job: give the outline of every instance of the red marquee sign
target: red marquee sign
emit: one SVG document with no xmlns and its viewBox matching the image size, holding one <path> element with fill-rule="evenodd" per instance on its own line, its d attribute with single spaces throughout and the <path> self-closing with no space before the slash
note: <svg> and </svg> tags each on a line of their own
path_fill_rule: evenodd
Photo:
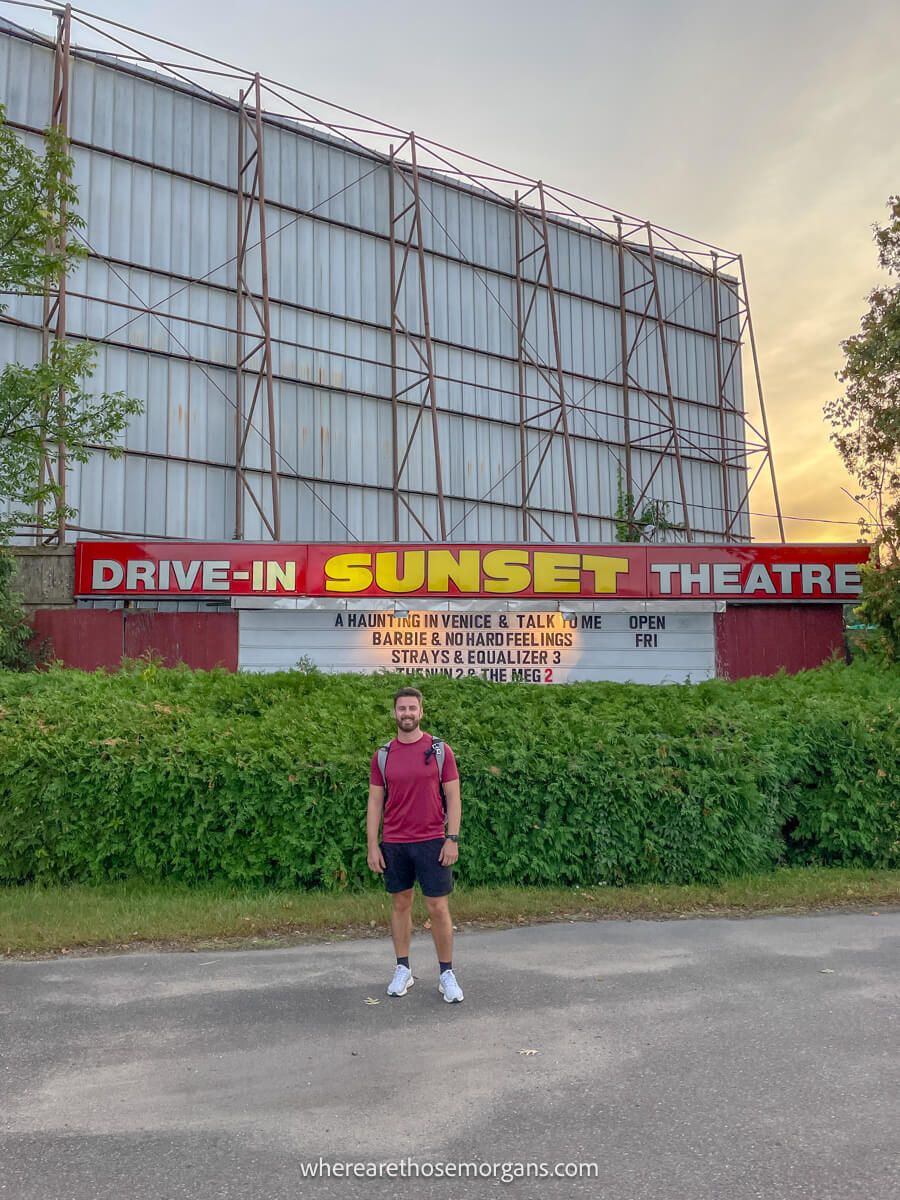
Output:
<svg viewBox="0 0 900 1200">
<path fill-rule="evenodd" d="M 252 596 L 271 598 L 288 596 L 416 598 L 657 599 L 854 602 L 860 594 L 859 566 L 870 556 L 866 545 L 629 545 L 446 544 L 196 543 L 153 541 L 80 541 L 76 547 L 75 595 L 83 597 L 178 598 Z"/>
</svg>

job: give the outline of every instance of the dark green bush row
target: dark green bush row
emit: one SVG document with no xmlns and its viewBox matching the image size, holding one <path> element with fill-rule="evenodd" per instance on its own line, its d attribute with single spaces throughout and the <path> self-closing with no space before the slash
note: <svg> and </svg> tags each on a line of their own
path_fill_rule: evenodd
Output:
<svg viewBox="0 0 900 1200">
<path fill-rule="evenodd" d="M 826 668 L 798 676 L 658 688 L 600 683 L 552 687 L 427 679 L 425 727 L 449 740 L 460 760 L 465 810 L 459 876 L 468 883 L 551 884 L 711 882 L 785 862 L 900 867 L 900 673 L 859 664 Z M 55 670 L 39 675 L 0 674 L 0 881 L 94 882 L 131 876 L 283 886 L 347 886 L 374 882 L 366 867 L 365 824 L 368 766 L 373 749 L 393 732 L 389 701 L 401 678 L 289 673 L 269 677 L 161 670 L 151 666 L 112 676 Z"/>
</svg>

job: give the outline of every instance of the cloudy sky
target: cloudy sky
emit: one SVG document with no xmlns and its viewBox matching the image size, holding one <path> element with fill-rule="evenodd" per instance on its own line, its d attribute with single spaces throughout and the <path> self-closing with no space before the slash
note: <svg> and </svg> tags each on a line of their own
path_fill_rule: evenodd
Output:
<svg viewBox="0 0 900 1200">
<path fill-rule="evenodd" d="M 900 190 L 900 3 L 896 0 L 540 0 L 405 0 L 256 0 L 239 4 L 234 0 L 82 0 L 87 10 L 151 31 L 580 194 L 744 254 L 783 508 L 791 540 L 853 540 L 856 508 L 840 489 L 851 486 L 829 441 L 821 405 L 839 392 L 840 341 L 857 330 L 868 290 L 879 280 L 870 226 L 885 217 L 887 196 Z M 772 513 L 772 495 L 761 486 L 751 499 L 754 512 Z M 777 538 L 775 522 L 760 516 L 753 524 L 758 539 Z M 0 4 L 2 14 L 36 27 L 40 19 Z"/>
</svg>

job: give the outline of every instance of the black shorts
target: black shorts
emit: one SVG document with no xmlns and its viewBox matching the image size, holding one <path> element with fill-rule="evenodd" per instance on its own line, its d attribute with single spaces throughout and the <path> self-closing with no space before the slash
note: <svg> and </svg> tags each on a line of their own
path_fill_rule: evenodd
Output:
<svg viewBox="0 0 900 1200">
<path fill-rule="evenodd" d="M 417 880 L 424 896 L 434 898 L 449 895 L 453 888 L 453 869 L 440 865 L 439 858 L 445 838 L 436 838 L 425 841 L 408 843 L 381 843 L 380 847 L 385 861 L 384 881 L 388 893 L 395 893 L 411 889 Z"/>
</svg>

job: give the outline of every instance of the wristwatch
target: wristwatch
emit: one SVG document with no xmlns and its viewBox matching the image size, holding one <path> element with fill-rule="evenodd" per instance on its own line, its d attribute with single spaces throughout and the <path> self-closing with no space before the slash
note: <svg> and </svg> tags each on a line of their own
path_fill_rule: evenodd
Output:
<svg viewBox="0 0 900 1200">
<path fill-rule="evenodd" d="M 459 835 L 449 834 L 449 833 L 445 835 L 445 840 L 449 840 L 453 842 L 458 844 L 459 840 Z"/>
</svg>

